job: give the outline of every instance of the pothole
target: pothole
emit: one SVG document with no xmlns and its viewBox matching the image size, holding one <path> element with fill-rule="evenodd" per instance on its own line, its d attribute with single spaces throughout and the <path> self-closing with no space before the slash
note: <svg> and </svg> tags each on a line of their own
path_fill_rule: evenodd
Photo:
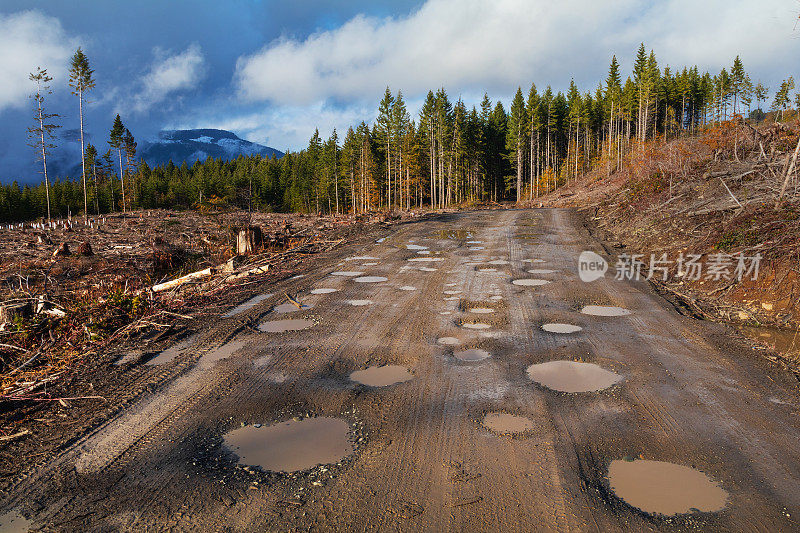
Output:
<svg viewBox="0 0 800 533">
<path fill-rule="evenodd" d="M 567 334 L 575 333 L 581 331 L 583 327 L 572 324 L 560 323 L 546 323 L 541 326 L 542 330 L 552 333 Z"/>
<path fill-rule="evenodd" d="M 580 312 L 588 315 L 609 317 L 630 315 L 631 311 L 622 307 L 612 306 L 588 305 L 582 308 Z"/>
<path fill-rule="evenodd" d="M 200 368 L 208 368 L 213 367 L 216 363 L 233 355 L 242 349 L 248 341 L 242 339 L 230 341 L 223 345 L 213 350 L 202 355 L 199 362 Z"/>
<path fill-rule="evenodd" d="M 637 460 L 631 461 L 615 460 L 610 463 L 608 474 L 609 485 L 616 495 L 630 505 L 647 513 L 666 515 L 674 515 L 695 512 L 712 512 L 721 510 L 727 505 L 728 493 L 704 473 L 689 467 L 667 462 L 648 460 Z"/>
<path fill-rule="evenodd" d="M 525 417 L 499 412 L 494 412 L 485 414 L 482 422 L 485 427 L 494 433 L 503 434 L 517 434 L 534 430 L 534 422 L 530 419 Z"/>
<path fill-rule="evenodd" d="M 548 274 L 552 274 L 557 272 L 557 270 L 549 269 L 529 269 L 526 273 L 537 275 Z"/>
<path fill-rule="evenodd" d="M 315 288 L 310 291 L 310 293 L 316 295 L 320 295 L 334 293 L 338 291 L 338 289 L 332 288 Z"/>
<path fill-rule="evenodd" d="M 550 283 L 550 281 L 541 279 L 516 279 L 512 281 L 512 284 L 519 286 L 540 286 L 545 285 Z"/>
<path fill-rule="evenodd" d="M 388 281 L 388 278 L 380 276 L 363 276 L 361 277 L 357 277 L 353 279 L 354 282 L 361 283 L 378 283 Z"/>
<path fill-rule="evenodd" d="M 464 328 L 476 330 L 482 330 L 491 328 L 491 325 L 486 323 L 476 322 L 474 323 L 463 323 L 460 325 Z"/>
<path fill-rule="evenodd" d="M 349 376 L 351 380 L 371 387 L 383 387 L 412 380 L 414 376 L 406 367 L 397 365 L 387 365 L 383 366 L 372 366 L 366 369 L 352 372 Z"/>
<path fill-rule="evenodd" d="M 250 309 L 258 304 L 263 301 L 273 296 L 270 292 L 265 294 L 258 295 L 248 300 L 227 312 L 222 315 L 221 314 L 222 318 L 229 318 L 236 315 L 246 311 Z"/>
<path fill-rule="evenodd" d="M 530 365 L 527 369 L 527 374 L 530 379 L 550 389 L 562 392 L 572 393 L 587 392 L 597 392 L 612 386 L 623 380 L 622 376 L 594 364 L 574 361 L 560 360 Z"/>
<path fill-rule="evenodd" d="M 492 308 L 484 307 L 476 307 L 468 309 L 468 312 L 478 314 L 491 314 L 495 312 L 496 311 Z"/>
<path fill-rule="evenodd" d="M 336 271 L 331 273 L 332 276 L 350 277 L 354 277 L 363 275 L 364 273 L 365 272 L 357 271 Z"/>
<path fill-rule="evenodd" d="M 273 307 L 272 310 L 273 313 L 282 314 L 290 313 L 300 311 L 304 311 L 312 308 L 312 305 L 302 304 L 299 307 L 293 303 L 289 302 L 279 304 Z"/>
<path fill-rule="evenodd" d="M 270 333 L 278 333 L 308 329 L 314 325 L 313 321 L 309 319 L 286 319 L 284 320 L 266 321 L 259 324 L 258 329 L 263 332 Z"/>
<path fill-rule="evenodd" d="M 258 466 L 266 470 L 281 472 L 295 472 L 305 470 L 321 464 L 329 464 L 338 462 L 353 452 L 353 446 L 348 437 L 350 428 L 345 420 L 329 417 L 313 417 L 300 420 L 293 420 L 269 426 L 247 426 L 233 430 L 224 435 L 224 444 L 239 457 L 239 463 Z"/>
<path fill-rule="evenodd" d="M 364 306 L 369 305 L 373 303 L 373 301 L 368 299 L 357 299 L 353 300 L 345 300 L 345 304 L 346 303 L 352 306 Z"/>
<path fill-rule="evenodd" d="M 465 350 L 457 351 L 453 354 L 455 358 L 461 361 L 468 362 L 472 362 L 481 361 L 490 357 L 491 356 L 489 352 L 482 349 L 474 348 Z"/>
<path fill-rule="evenodd" d="M 172 346 L 160 352 L 158 355 L 147 361 L 146 365 L 159 365 L 166 364 L 172 361 L 185 350 L 193 345 L 197 342 L 198 338 L 196 335 L 191 335 L 179 341 Z"/>
<path fill-rule="evenodd" d="M 442 337 L 437 340 L 438 344 L 447 345 L 457 345 L 462 344 L 460 340 L 454 337 Z"/>
<path fill-rule="evenodd" d="M 33 522 L 23 517 L 19 511 L 15 510 L 12 510 L 1 515 L 0 516 L 0 531 L 7 533 L 25 533 L 34 528 Z"/>
</svg>

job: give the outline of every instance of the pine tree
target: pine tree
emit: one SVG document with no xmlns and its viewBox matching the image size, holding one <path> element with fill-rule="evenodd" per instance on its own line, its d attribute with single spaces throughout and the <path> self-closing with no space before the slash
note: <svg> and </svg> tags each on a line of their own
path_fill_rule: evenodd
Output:
<svg viewBox="0 0 800 533">
<path fill-rule="evenodd" d="M 730 89 L 733 95 L 733 114 L 736 115 L 738 111 L 737 104 L 740 96 L 746 85 L 746 75 L 741 58 L 737 55 L 733 63 L 730 74 Z"/>
<path fill-rule="evenodd" d="M 84 113 L 83 109 L 84 99 L 84 94 L 95 87 L 95 82 L 93 78 L 93 71 L 90 67 L 88 59 L 79 47 L 71 59 L 69 75 L 69 84 L 73 91 L 73 95 L 78 96 L 79 102 L 80 134 L 82 165 L 82 175 L 84 194 L 84 212 L 85 220 L 88 221 L 88 198 L 86 180 L 84 136 Z"/>
<path fill-rule="evenodd" d="M 136 169 L 137 166 L 135 157 L 137 148 L 137 145 L 131 132 L 126 127 L 122 142 L 122 148 L 126 155 L 125 173 L 130 177 Z M 131 200 L 133 204 L 136 202 L 136 194 Z"/>
<path fill-rule="evenodd" d="M 523 154 L 523 148 L 527 140 L 526 115 L 525 101 L 520 87 L 518 88 L 511 105 L 508 120 L 508 125 L 506 141 L 506 146 L 510 161 L 516 165 L 516 197 L 517 203 L 521 201 L 522 190 Z M 507 191 L 511 187 L 507 185 Z"/>
<path fill-rule="evenodd" d="M 123 215 L 126 211 L 125 186 L 122 159 L 122 155 L 123 140 L 125 133 L 125 128 L 122 122 L 119 114 L 117 114 L 113 123 L 108 142 L 111 147 L 117 150 L 119 163 L 119 174 L 121 183 L 122 205 Z"/>
<path fill-rule="evenodd" d="M 61 127 L 50 121 L 60 116 L 57 114 L 45 112 L 44 107 L 45 95 L 52 94 L 49 83 L 54 79 L 48 75 L 46 69 L 37 68 L 36 72 L 30 74 L 29 79 L 36 83 L 36 91 L 32 96 L 35 102 L 34 109 L 34 118 L 36 125 L 27 129 L 31 141 L 30 146 L 34 148 L 37 157 L 41 157 L 46 195 L 48 225 L 51 223 L 51 213 L 50 190 L 47 168 L 47 155 L 49 148 L 56 148 L 52 141 L 54 137 L 54 130 Z"/>
</svg>

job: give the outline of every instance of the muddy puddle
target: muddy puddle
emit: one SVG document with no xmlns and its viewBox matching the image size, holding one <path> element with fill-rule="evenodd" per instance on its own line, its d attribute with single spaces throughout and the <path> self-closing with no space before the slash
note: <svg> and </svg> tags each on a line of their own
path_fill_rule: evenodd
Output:
<svg viewBox="0 0 800 533">
<path fill-rule="evenodd" d="M 449 289 L 443 291 L 443 294 L 449 295 L 453 295 L 460 294 L 463 292 L 460 290 Z"/>
<path fill-rule="evenodd" d="M 263 332 L 270 333 L 278 333 L 294 331 L 298 331 L 310 328 L 315 324 L 311 319 L 285 319 L 283 320 L 266 321 L 259 324 L 258 329 Z"/>
<path fill-rule="evenodd" d="M 580 331 L 584 328 L 573 324 L 559 323 L 546 323 L 541 326 L 542 330 L 552 333 L 567 334 L 575 333 Z"/>
<path fill-rule="evenodd" d="M 416 252 L 416 253 L 422 255 L 427 255 L 431 253 L 429 250 L 421 250 Z"/>
<path fill-rule="evenodd" d="M 542 286 L 550 283 L 550 281 L 541 279 L 516 279 L 512 280 L 512 284 L 519 286 Z"/>
<path fill-rule="evenodd" d="M 247 426 L 233 430 L 224 435 L 224 444 L 239 457 L 239 463 L 258 466 L 266 470 L 282 472 L 293 472 L 305 470 L 321 464 L 337 463 L 352 452 L 353 447 L 349 440 L 349 425 L 345 420 L 328 417 L 315 417 L 299 420 L 293 420 L 269 426 Z"/>
<path fill-rule="evenodd" d="M 381 276 L 364 276 L 360 277 L 357 277 L 353 279 L 354 282 L 361 283 L 377 283 L 384 282 L 388 281 L 388 278 Z"/>
<path fill-rule="evenodd" d="M 417 289 L 416 287 L 406 285 L 408 286 L 402 286 L 398 289 L 405 291 L 416 291 Z"/>
<path fill-rule="evenodd" d="M 502 259 L 495 259 L 497 260 L 492 260 L 487 262 L 487 264 L 496 265 L 506 265 L 510 264 L 510 261 Z"/>
<path fill-rule="evenodd" d="M 236 315 L 246 311 L 252 308 L 261 302 L 273 296 L 274 295 L 270 293 L 258 295 L 248 300 L 227 312 L 222 315 L 221 314 L 222 318 L 229 318 Z"/>
<path fill-rule="evenodd" d="M 497 272 L 497 269 L 495 268 L 480 268 L 479 267 L 478 272 Z"/>
<path fill-rule="evenodd" d="M 338 289 L 332 288 L 315 288 L 310 291 L 310 294 L 319 295 L 334 293 L 338 291 Z"/>
<path fill-rule="evenodd" d="M 406 367 L 397 365 L 387 365 L 383 366 L 373 366 L 366 369 L 353 372 L 349 376 L 351 380 L 371 387 L 384 387 L 411 380 L 414 376 Z"/>
<path fill-rule="evenodd" d="M 466 244 L 482 244 L 483 242 L 484 241 L 476 240 L 469 240 L 471 241 L 466 241 Z"/>
<path fill-rule="evenodd" d="M 525 417 L 499 412 L 487 413 L 484 417 L 482 423 L 486 428 L 495 433 L 502 434 L 514 434 L 527 432 L 534 430 L 534 425 L 533 421 Z"/>
<path fill-rule="evenodd" d="M 494 295 L 490 297 L 490 300 L 503 300 L 503 296 L 501 295 Z"/>
<path fill-rule="evenodd" d="M 474 323 L 462 323 L 461 326 L 468 329 L 479 330 L 490 329 L 492 325 L 485 323 L 476 322 Z"/>
<path fill-rule="evenodd" d="M 582 308 L 580 312 L 588 315 L 609 317 L 630 315 L 631 313 L 629 310 L 621 307 L 613 306 L 587 305 Z"/>
<path fill-rule="evenodd" d="M 492 308 L 484 307 L 473 307 L 475 308 L 470 308 L 469 307 L 468 312 L 478 314 L 491 314 L 495 312 L 496 311 Z"/>
<path fill-rule="evenodd" d="M 529 263 L 534 264 L 543 263 L 546 261 L 542 259 L 525 259 L 521 261 L 524 263 Z"/>
<path fill-rule="evenodd" d="M 563 360 L 561 361 L 552 361 L 531 365 L 527 369 L 528 378 L 550 389 L 562 392 L 572 393 L 587 392 L 598 392 L 622 381 L 623 376 L 607 370 L 595 364 Z"/>
<path fill-rule="evenodd" d="M 177 343 L 161 352 L 146 363 L 148 365 L 162 365 L 171 362 L 185 350 L 193 345 L 197 342 L 198 338 L 196 335 L 191 335 L 177 342 Z"/>
<path fill-rule="evenodd" d="M 351 256 L 353 257 L 348 257 L 344 260 L 349 261 L 375 261 L 379 259 L 378 257 L 368 256 Z"/>
<path fill-rule="evenodd" d="M 413 262 L 436 262 L 443 261 L 443 258 L 439 257 L 416 257 L 408 259 L 408 261 Z"/>
<path fill-rule="evenodd" d="M 420 267 L 419 270 L 425 272 L 434 272 L 438 270 L 439 269 L 428 267 Z"/>
<path fill-rule="evenodd" d="M 331 273 L 332 276 L 349 277 L 353 277 L 360 276 L 364 274 L 364 272 L 358 271 L 336 271 Z"/>
<path fill-rule="evenodd" d="M 437 340 L 438 344 L 447 345 L 457 345 L 462 344 L 460 340 L 454 337 L 442 337 Z"/>
<path fill-rule="evenodd" d="M 409 250 L 427 250 L 427 246 L 418 245 L 414 244 L 407 244 L 406 247 Z"/>
<path fill-rule="evenodd" d="M 7 533 L 25 533 L 34 528 L 33 522 L 25 518 L 16 510 L 13 510 L 0 515 L 0 532 Z"/>
<path fill-rule="evenodd" d="M 283 314 L 295 312 L 300 311 L 304 311 L 312 308 L 312 305 L 305 304 L 301 304 L 300 307 L 290 302 L 279 304 L 273 307 L 271 311 L 278 314 Z"/>
<path fill-rule="evenodd" d="M 552 274 L 557 272 L 556 270 L 548 269 L 531 269 L 526 271 L 528 272 L 526 273 L 537 275 L 548 274 Z"/>
<path fill-rule="evenodd" d="M 202 355 L 199 362 L 199 367 L 205 369 L 213 367 L 217 362 L 230 357 L 242 349 L 246 345 L 247 341 L 243 339 L 233 340 L 221 346 Z"/>
<path fill-rule="evenodd" d="M 648 513 L 666 515 L 673 515 L 694 512 L 712 512 L 722 510 L 727 503 L 728 493 L 704 473 L 689 467 L 661 461 L 643 460 L 626 461 L 622 460 L 615 460 L 610 463 L 608 474 L 609 485 L 616 495 L 630 505 Z"/>
<path fill-rule="evenodd" d="M 471 238 L 475 235 L 472 230 L 441 230 L 437 235 L 438 237 L 443 239 L 458 240 L 466 240 Z"/>
<path fill-rule="evenodd" d="M 472 246 L 467 249 L 470 251 L 478 251 L 483 250 L 486 248 L 482 246 Z"/>
<path fill-rule="evenodd" d="M 474 348 L 454 352 L 453 354 L 455 358 L 461 361 L 468 362 L 472 362 L 481 361 L 490 357 L 492 355 L 487 351 L 482 349 Z"/>
<path fill-rule="evenodd" d="M 345 300 L 345 304 L 346 303 L 352 306 L 365 306 L 369 305 L 373 303 L 373 301 L 368 299 L 357 299 L 353 300 Z"/>
<path fill-rule="evenodd" d="M 796 356 L 800 356 L 800 331 L 784 330 L 766 327 L 739 326 L 738 329 L 743 335 L 763 345 L 768 346 L 777 352 L 783 354 L 791 354 Z"/>
</svg>

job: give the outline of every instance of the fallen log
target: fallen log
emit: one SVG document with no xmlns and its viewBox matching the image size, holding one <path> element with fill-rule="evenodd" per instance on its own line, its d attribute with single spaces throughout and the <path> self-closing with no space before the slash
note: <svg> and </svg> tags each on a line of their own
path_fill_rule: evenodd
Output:
<svg viewBox="0 0 800 533">
<path fill-rule="evenodd" d="M 176 288 L 186 283 L 207 278 L 212 276 L 216 269 L 210 267 L 203 270 L 194 272 L 173 280 L 151 286 L 151 291 L 156 293 Z"/>
</svg>

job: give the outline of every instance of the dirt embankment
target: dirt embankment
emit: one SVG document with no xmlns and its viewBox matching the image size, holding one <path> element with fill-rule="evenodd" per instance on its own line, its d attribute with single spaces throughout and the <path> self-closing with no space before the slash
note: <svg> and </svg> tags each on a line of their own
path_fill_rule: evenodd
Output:
<svg viewBox="0 0 800 533">
<path fill-rule="evenodd" d="M 794 156 L 800 130 L 799 122 L 753 126 L 738 120 L 711 127 L 692 137 L 650 141 L 634 150 L 619 169 L 611 170 L 605 165 L 573 184 L 541 199 L 542 206 L 578 206 L 586 216 L 588 226 L 616 247 L 615 253 L 626 262 L 639 253 L 643 278 L 654 268 L 651 281 L 674 296 L 697 315 L 749 326 L 768 326 L 796 332 L 800 321 L 800 186 L 796 166 L 789 176 L 788 187 L 777 208 L 777 200 Z M 758 272 L 748 270 L 757 262 Z"/>
</svg>

